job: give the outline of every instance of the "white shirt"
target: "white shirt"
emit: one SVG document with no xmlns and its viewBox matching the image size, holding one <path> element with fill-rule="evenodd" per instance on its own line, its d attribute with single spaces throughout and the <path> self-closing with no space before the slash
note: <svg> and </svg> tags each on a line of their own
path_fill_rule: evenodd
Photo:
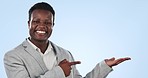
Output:
<svg viewBox="0 0 148 78">
<path fill-rule="evenodd" d="M 44 54 L 41 52 L 41 50 L 28 39 L 27 40 L 32 46 L 32 48 L 33 46 L 35 50 L 39 52 L 42 57 L 45 64 L 48 70 L 51 70 L 57 63 L 55 53 L 54 54 L 53 49 L 50 42 L 49 43 L 47 49 Z"/>
</svg>

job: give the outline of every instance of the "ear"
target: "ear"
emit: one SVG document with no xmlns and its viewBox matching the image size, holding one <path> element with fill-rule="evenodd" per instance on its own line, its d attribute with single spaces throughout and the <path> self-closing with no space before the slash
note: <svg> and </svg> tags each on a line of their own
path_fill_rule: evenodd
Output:
<svg viewBox="0 0 148 78">
<path fill-rule="evenodd" d="M 53 27 L 55 24 L 56 23 L 53 23 Z"/>
<path fill-rule="evenodd" d="M 54 27 L 55 23 L 53 23 L 52 28 Z"/>
<path fill-rule="evenodd" d="M 30 21 L 28 21 L 28 27 L 30 30 Z"/>
</svg>

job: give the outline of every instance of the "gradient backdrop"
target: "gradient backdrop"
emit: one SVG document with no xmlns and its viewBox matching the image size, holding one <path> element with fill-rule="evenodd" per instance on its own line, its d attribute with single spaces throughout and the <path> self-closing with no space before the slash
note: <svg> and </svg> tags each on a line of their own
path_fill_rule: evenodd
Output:
<svg viewBox="0 0 148 78">
<path fill-rule="evenodd" d="M 114 71 L 109 74 L 107 78 L 148 78 L 148 74 L 146 73 L 148 69 L 148 31 L 148 0 L 45 0 L 53 6 L 56 12 L 56 19 L 53 34 L 49 39 L 58 45 L 70 51 L 74 55 L 75 60 L 79 60 L 83 63 L 81 65 L 77 65 L 78 71 L 84 76 L 90 71 L 91 71 L 94 66 L 101 61 L 107 58 L 116 57 L 116 58 L 123 57 L 131 57 L 132 59 L 131 61 L 127 61 L 115 67 L 114 66 Z M 5 72 L 3 61 L 4 54 L 8 51 L 12 49 L 24 41 L 28 36 L 28 28 L 27 24 L 28 18 L 28 11 L 31 6 L 37 2 L 41 2 L 38 0 L 23 0 L 25 1 L 19 0 L 1 0 L 0 7 L 0 20 L 1 30 L 0 37 L 1 35 L 0 42 L 0 78 L 7 78 Z"/>
</svg>

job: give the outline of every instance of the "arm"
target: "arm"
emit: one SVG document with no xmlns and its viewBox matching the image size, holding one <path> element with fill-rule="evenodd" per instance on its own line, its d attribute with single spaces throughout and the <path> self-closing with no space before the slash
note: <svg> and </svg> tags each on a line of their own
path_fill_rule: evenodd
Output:
<svg viewBox="0 0 148 78">
<path fill-rule="evenodd" d="M 106 61 L 101 61 L 103 62 L 98 63 L 93 70 L 86 75 L 85 78 L 106 78 L 106 77 L 113 69 L 108 66 L 105 62 Z"/>
<path fill-rule="evenodd" d="M 112 67 L 117 65 L 123 62 L 132 59 L 128 57 L 124 57 L 126 58 L 121 58 L 117 59 L 113 58 L 109 59 L 105 59 L 105 60 L 97 64 L 95 68 L 84 77 L 85 78 L 106 78 L 107 75 L 113 70 Z M 75 72 L 75 77 L 73 78 L 81 78 L 78 71 L 77 71 L 75 67 L 76 74 Z"/>
</svg>

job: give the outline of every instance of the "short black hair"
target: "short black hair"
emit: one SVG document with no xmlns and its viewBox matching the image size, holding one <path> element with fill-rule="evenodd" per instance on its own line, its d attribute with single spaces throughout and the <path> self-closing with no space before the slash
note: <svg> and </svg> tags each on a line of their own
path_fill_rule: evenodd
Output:
<svg viewBox="0 0 148 78">
<path fill-rule="evenodd" d="M 46 10 L 50 11 L 53 15 L 53 19 L 54 21 L 55 13 L 55 12 L 52 6 L 49 4 L 45 2 L 41 2 L 34 4 L 29 10 L 29 20 L 30 22 L 32 12 L 37 9 Z"/>
</svg>

